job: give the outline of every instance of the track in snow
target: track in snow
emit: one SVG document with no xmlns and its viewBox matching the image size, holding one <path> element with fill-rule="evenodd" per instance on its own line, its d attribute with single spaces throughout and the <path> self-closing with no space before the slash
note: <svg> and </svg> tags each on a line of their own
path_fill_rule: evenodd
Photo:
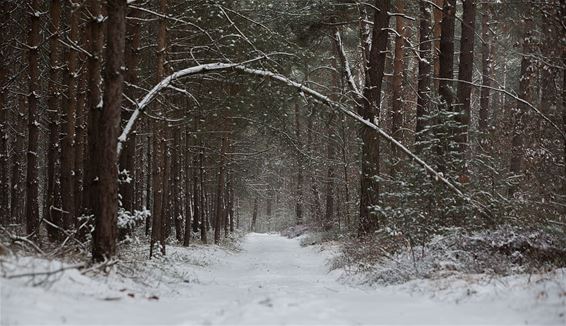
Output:
<svg viewBox="0 0 566 326">
<path fill-rule="evenodd" d="M 324 256 L 314 248 L 301 248 L 297 239 L 288 239 L 277 235 L 251 233 L 244 238 L 242 253 L 223 255 L 218 262 L 197 271 L 198 283 L 178 284 L 179 296 L 161 298 L 157 301 L 134 299 L 104 301 L 78 292 L 73 294 L 34 288 L 8 287 L 3 290 L 3 299 L 9 301 L 3 303 L 4 323 L 12 324 L 25 323 L 112 324 L 142 324 L 215 325 L 219 324 L 294 325 L 313 324 L 322 325 L 406 324 L 523 324 L 528 317 L 527 312 L 513 310 L 509 307 L 508 300 L 493 300 L 486 302 L 445 303 L 422 295 L 411 296 L 405 292 L 395 292 L 395 288 L 357 288 L 339 283 L 333 275 L 329 275 Z M 187 264 L 187 270 L 195 267 Z"/>
</svg>

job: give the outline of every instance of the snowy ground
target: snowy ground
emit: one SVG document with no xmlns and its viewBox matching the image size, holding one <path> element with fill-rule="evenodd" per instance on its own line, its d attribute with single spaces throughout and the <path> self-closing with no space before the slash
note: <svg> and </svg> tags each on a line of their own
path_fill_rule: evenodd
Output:
<svg viewBox="0 0 566 326">
<path fill-rule="evenodd" d="M 328 273 L 326 260 L 332 251 L 320 251 L 320 247 L 300 247 L 298 239 L 289 239 L 273 234 L 249 234 L 243 242 L 241 252 L 228 251 L 215 247 L 170 248 L 168 257 L 147 263 L 139 269 L 144 278 L 131 279 L 118 272 L 109 276 L 86 277 L 75 270 L 69 270 L 47 280 L 40 278 L 1 279 L 0 321 L 2 325 L 51 324 L 156 324 L 201 325 L 231 324 L 282 325 L 310 324 L 325 325 L 401 324 L 566 324 L 566 271 L 562 270 L 552 274 L 501 278 L 489 280 L 484 276 L 473 276 L 410 282 L 403 285 L 377 288 L 347 285 L 337 281 L 339 271 Z M 56 263 L 21 258 L 4 263 L 4 269 L 13 273 L 22 273 L 21 267 L 15 270 L 17 265 L 34 266 L 38 269 L 57 268 Z"/>
</svg>

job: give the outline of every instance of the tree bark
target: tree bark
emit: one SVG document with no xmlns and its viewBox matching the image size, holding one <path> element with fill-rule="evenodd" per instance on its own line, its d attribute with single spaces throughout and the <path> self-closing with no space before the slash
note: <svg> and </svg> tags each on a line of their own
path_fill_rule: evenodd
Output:
<svg viewBox="0 0 566 326">
<path fill-rule="evenodd" d="M 76 222 L 74 181 L 75 172 L 75 131 L 76 127 L 75 114 L 77 110 L 78 84 L 79 73 L 78 66 L 78 53 L 73 49 L 69 49 L 67 56 L 67 99 L 64 106 L 65 110 L 65 119 L 63 119 L 63 145 L 61 161 L 61 194 L 62 208 L 64 212 L 63 224 L 65 228 L 69 229 L 75 226 Z M 70 25 L 69 38 L 73 43 L 78 44 L 79 40 L 79 21 L 81 12 L 79 4 L 71 1 L 70 16 Z"/>
<path fill-rule="evenodd" d="M 50 0 L 49 49 L 49 67 L 48 100 L 47 104 L 49 136 L 47 156 L 47 197 L 44 203 L 44 216 L 51 222 L 59 226 L 66 227 L 62 217 L 69 214 L 62 213 L 58 203 L 58 198 L 61 194 L 57 191 L 59 187 L 59 180 L 56 175 L 60 148 L 59 143 L 59 122 L 60 82 L 60 65 L 59 32 L 60 26 L 62 5 L 60 0 Z M 55 240 L 58 233 L 58 229 L 48 226 L 47 229 L 51 240 Z"/>
<path fill-rule="evenodd" d="M 420 58 L 418 65 L 417 101 L 415 139 L 415 148 L 416 154 L 420 154 L 424 148 L 423 143 L 426 139 L 426 133 L 428 117 L 430 113 L 431 95 L 432 88 L 431 81 L 431 77 L 432 69 L 431 64 L 433 56 L 432 50 L 431 27 L 431 4 L 424 0 L 419 0 L 420 19 L 419 34 L 419 54 Z"/>
<path fill-rule="evenodd" d="M 26 234 L 37 234 L 39 219 L 39 168 L 37 159 L 39 147 L 39 118 L 38 114 L 39 90 L 39 56 L 40 34 L 40 25 L 41 9 L 39 0 L 34 0 L 31 2 L 30 25 L 28 36 L 28 136 L 27 161 L 26 188 L 26 200 L 25 204 L 26 220 Z"/>
<path fill-rule="evenodd" d="M 123 75 L 126 26 L 126 18 L 127 4 L 126 0 L 116 0 L 107 2 L 108 22 L 108 28 L 109 32 L 107 37 L 104 88 L 104 103 L 98 126 L 100 146 L 96 146 L 99 150 L 97 157 L 99 178 L 94 196 L 97 200 L 94 206 L 95 227 L 93 237 L 93 247 L 92 252 L 94 261 L 103 261 L 116 255 L 117 228 L 118 188 L 118 164 L 117 147 L 120 128 L 120 118 L 124 76 Z"/>
<path fill-rule="evenodd" d="M 250 226 L 250 232 L 255 232 L 256 230 L 256 226 L 258 211 L 258 200 L 257 195 L 254 200 L 253 207 L 252 220 Z"/>
<path fill-rule="evenodd" d="M 99 133 L 100 119 L 103 107 L 100 84 L 101 84 L 102 53 L 104 33 L 103 32 L 103 26 L 101 4 L 100 0 L 88 0 L 87 5 L 87 10 L 90 15 L 88 25 L 87 51 L 90 53 L 87 64 L 87 98 L 88 121 L 87 124 L 87 161 L 85 168 L 83 186 L 85 188 L 86 194 L 83 199 L 84 203 L 84 208 L 87 214 L 93 214 L 97 199 L 96 189 L 98 186 L 99 174 L 97 163 L 100 143 L 98 137 Z"/>
<path fill-rule="evenodd" d="M 476 0 L 463 0 L 463 14 L 461 27 L 462 33 L 460 43 L 460 54 L 459 63 L 458 80 L 465 81 L 469 83 L 458 82 L 457 87 L 458 109 L 459 113 L 457 120 L 461 129 L 457 131 L 457 135 L 456 139 L 459 144 L 459 151 L 461 155 L 461 159 L 465 161 L 465 154 L 469 146 L 469 138 L 468 133 L 470 125 L 471 92 L 472 88 L 471 84 L 473 75 L 474 48 L 475 32 L 476 4 Z M 462 167 L 463 172 L 465 173 L 466 168 L 464 163 Z"/>
<path fill-rule="evenodd" d="M 133 18 L 127 21 L 126 58 L 126 74 L 125 78 L 127 82 L 133 85 L 138 85 L 138 68 L 140 60 L 139 54 L 140 42 L 140 34 L 141 26 L 137 19 L 141 16 L 139 10 L 131 7 L 129 17 Z M 124 146 L 124 150 L 120 156 L 120 171 L 127 171 L 134 180 L 135 162 L 135 148 L 136 144 L 135 137 L 135 131 L 132 131 L 132 137 L 128 139 Z M 120 188 L 121 200 L 123 208 L 130 212 L 134 212 L 134 198 L 135 184 L 133 181 L 129 183 L 121 183 Z M 127 110 L 122 110 L 122 119 L 123 123 L 127 122 L 131 116 L 131 111 Z M 137 93 L 134 87 L 130 87 L 126 92 L 130 98 L 136 98 Z"/>
<path fill-rule="evenodd" d="M 191 171 L 193 171 L 193 188 L 197 183 L 194 178 L 196 175 L 195 171 L 196 164 L 191 168 L 191 162 L 192 158 L 190 154 L 190 143 L 191 136 L 188 128 L 185 134 L 185 148 L 184 152 L 185 164 L 185 173 L 184 177 L 185 191 L 185 225 L 183 241 L 183 246 L 189 246 L 190 242 L 192 226 L 191 222 L 194 215 L 196 219 L 196 214 L 193 215 L 193 213 L 195 205 L 192 199 L 194 194 L 194 189 L 192 194 L 190 192 L 191 186 L 190 182 L 191 178 Z"/>
<path fill-rule="evenodd" d="M 303 176 L 304 162 L 302 154 L 298 152 L 297 161 L 297 175 L 296 198 L 295 210 L 296 218 L 296 224 L 299 225 L 303 223 L 303 199 L 304 201 L 303 188 L 304 178 Z M 301 149 L 301 130 L 299 110 L 298 103 L 294 103 L 295 128 L 295 132 L 298 144 Z"/>
<path fill-rule="evenodd" d="M 492 51 L 490 43 L 491 39 L 489 29 L 489 23 L 490 17 L 489 12 L 491 8 L 489 4 L 484 4 L 482 9 L 483 9 L 481 25 L 482 49 L 482 86 L 480 93 L 480 104 L 478 128 L 479 129 L 482 148 L 486 146 L 485 140 L 489 125 L 489 120 L 490 92 L 492 67 L 491 69 L 492 61 Z"/>
<path fill-rule="evenodd" d="M 8 80 L 9 70 L 9 64 L 2 64 L 0 67 L 0 224 L 7 225 L 10 219 L 10 202 L 9 157 L 8 146 L 9 142 L 8 131 L 8 116 L 7 93 L 6 84 Z M 9 3 L 5 0 L 0 6 L 0 16 L 3 21 L 8 21 L 9 17 Z M 6 33 L 0 33 L 0 44 L 4 44 L 7 39 Z M 0 57 L 7 58 L 7 50 L 3 49 L 0 49 Z"/>
<path fill-rule="evenodd" d="M 227 139 L 225 134 L 222 137 L 220 148 L 220 155 L 218 175 L 218 179 L 217 188 L 215 217 L 214 236 L 214 243 L 217 244 L 220 242 L 220 239 L 222 224 L 224 217 L 224 200 L 225 172 L 225 155 Z"/>
<path fill-rule="evenodd" d="M 164 170 L 166 158 L 165 147 L 165 135 L 162 121 L 156 120 L 154 127 L 154 137 L 153 141 L 154 159 L 152 179 L 153 179 L 153 194 L 152 231 L 150 247 L 150 258 L 153 254 L 153 246 L 157 243 L 162 254 L 165 254 L 165 230 L 164 209 L 166 196 L 165 193 L 167 191 Z M 156 79 L 158 83 L 165 75 L 166 29 L 166 18 L 160 17 L 159 22 L 157 40 L 157 56 Z M 159 0 L 159 8 L 161 13 L 165 15 L 167 4 L 167 0 Z M 158 115 L 162 115 L 161 109 L 158 109 Z"/>
<path fill-rule="evenodd" d="M 372 43 L 367 65 L 368 65 L 364 94 L 363 105 L 359 106 L 359 113 L 363 119 L 373 122 L 377 122 L 380 112 L 381 88 L 383 80 L 388 39 L 390 0 L 375 0 L 375 7 L 374 22 L 372 36 Z M 378 219 L 372 212 L 372 207 L 378 203 L 379 197 L 379 184 L 376 179 L 379 174 L 380 150 L 379 138 L 370 128 L 362 128 L 361 133 L 362 143 L 362 157 L 360 183 L 360 220 L 358 232 L 360 236 L 372 234 L 379 226 Z"/>
<path fill-rule="evenodd" d="M 454 96 L 452 88 L 453 83 L 449 80 L 453 79 L 454 73 L 453 69 L 454 63 L 454 46 L 455 20 L 456 0 L 445 0 L 443 8 L 443 18 L 441 24 L 440 53 L 439 54 L 439 81 L 438 92 L 440 96 L 440 110 L 446 112 L 451 111 Z M 438 170 L 445 173 L 447 163 L 443 157 L 448 145 L 442 134 L 454 132 L 451 130 L 447 130 L 443 127 L 436 131 L 438 136 L 441 140 L 436 149 L 438 157 Z M 441 120 L 437 123 L 443 123 Z"/>
<path fill-rule="evenodd" d="M 397 31 L 395 40 L 392 89 L 393 93 L 393 97 L 391 115 L 391 134 L 396 140 L 401 141 L 402 137 L 402 133 L 401 131 L 403 120 L 403 97 L 402 99 L 403 89 L 404 61 L 404 45 L 407 34 L 405 30 L 404 17 L 400 16 L 395 17 Z M 391 144 L 392 157 L 391 158 L 391 175 L 394 175 L 396 171 L 396 166 L 399 160 L 399 155 L 396 145 Z M 403 1 L 399 1 L 397 7 L 396 13 L 403 14 L 405 10 Z"/>
</svg>

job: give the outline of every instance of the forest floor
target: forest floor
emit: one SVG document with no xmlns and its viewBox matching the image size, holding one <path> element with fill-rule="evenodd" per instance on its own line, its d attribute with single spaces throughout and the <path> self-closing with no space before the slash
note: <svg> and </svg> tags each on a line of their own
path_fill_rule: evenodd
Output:
<svg viewBox="0 0 566 326">
<path fill-rule="evenodd" d="M 216 246 L 169 247 L 167 257 L 135 262 L 133 253 L 130 261 L 122 256 L 124 263 L 107 275 L 83 275 L 76 268 L 49 276 L 24 277 L 11 279 L 1 278 L 0 325 L 56 324 L 96 324 L 101 325 L 128 324 L 132 325 L 151 324 L 207 325 L 226 324 L 286 325 L 441 324 L 566 324 L 566 269 L 558 270 L 553 273 L 489 278 L 476 275 L 439 280 L 419 280 L 392 286 L 352 286 L 339 281 L 341 270 L 328 271 L 328 259 L 336 254 L 335 248 L 318 246 L 300 247 L 300 239 L 288 239 L 279 235 L 251 233 L 244 237 L 238 249 L 227 249 Z M 33 258 L 4 258 L 3 267 L 6 274 L 11 274 L 60 268 L 60 263 Z"/>
</svg>

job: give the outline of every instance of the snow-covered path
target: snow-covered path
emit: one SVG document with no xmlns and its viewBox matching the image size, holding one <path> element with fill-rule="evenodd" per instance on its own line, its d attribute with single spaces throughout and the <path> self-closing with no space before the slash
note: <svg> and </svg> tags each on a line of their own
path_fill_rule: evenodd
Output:
<svg viewBox="0 0 566 326">
<path fill-rule="evenodd" d="M 516 324 L 549 322 L 544 317 L 544 310 L 536 310 L 541 316 L 533 316 L 531 311 L 511 305 L 512 297 L 489 300 L 470 300 L 456 304 L 447 300 L 432 299 L 428 296 L 420 294 L 412 296 L 393 287 L 376 289 L 351 287 L 336 281 L 336 275 L 327 274 L 326 257 L 315 248 L 302 248 L 297 240 L 270 234 L 249 234 L 244 240 L 242 253 L 224 254 L 217 262 L 198 270 L 195 275 L 199 282 L 177 284 L 179 295 L 152 300 L 125 297 L 109 301 L 79 293 L 64 293 L 60 291 L 34 288 L 23 288 L 18 284 L 6 284 L 2 291 L 2 321 L 6 324 L 47 323 L 90 324 L 148 324 L 209 325 L 223 324 L 290 325 L 314 324 L 319 325 L 408 324 Z M 77 282 L 82 284 L 79 273 Z"/>
</svg>

